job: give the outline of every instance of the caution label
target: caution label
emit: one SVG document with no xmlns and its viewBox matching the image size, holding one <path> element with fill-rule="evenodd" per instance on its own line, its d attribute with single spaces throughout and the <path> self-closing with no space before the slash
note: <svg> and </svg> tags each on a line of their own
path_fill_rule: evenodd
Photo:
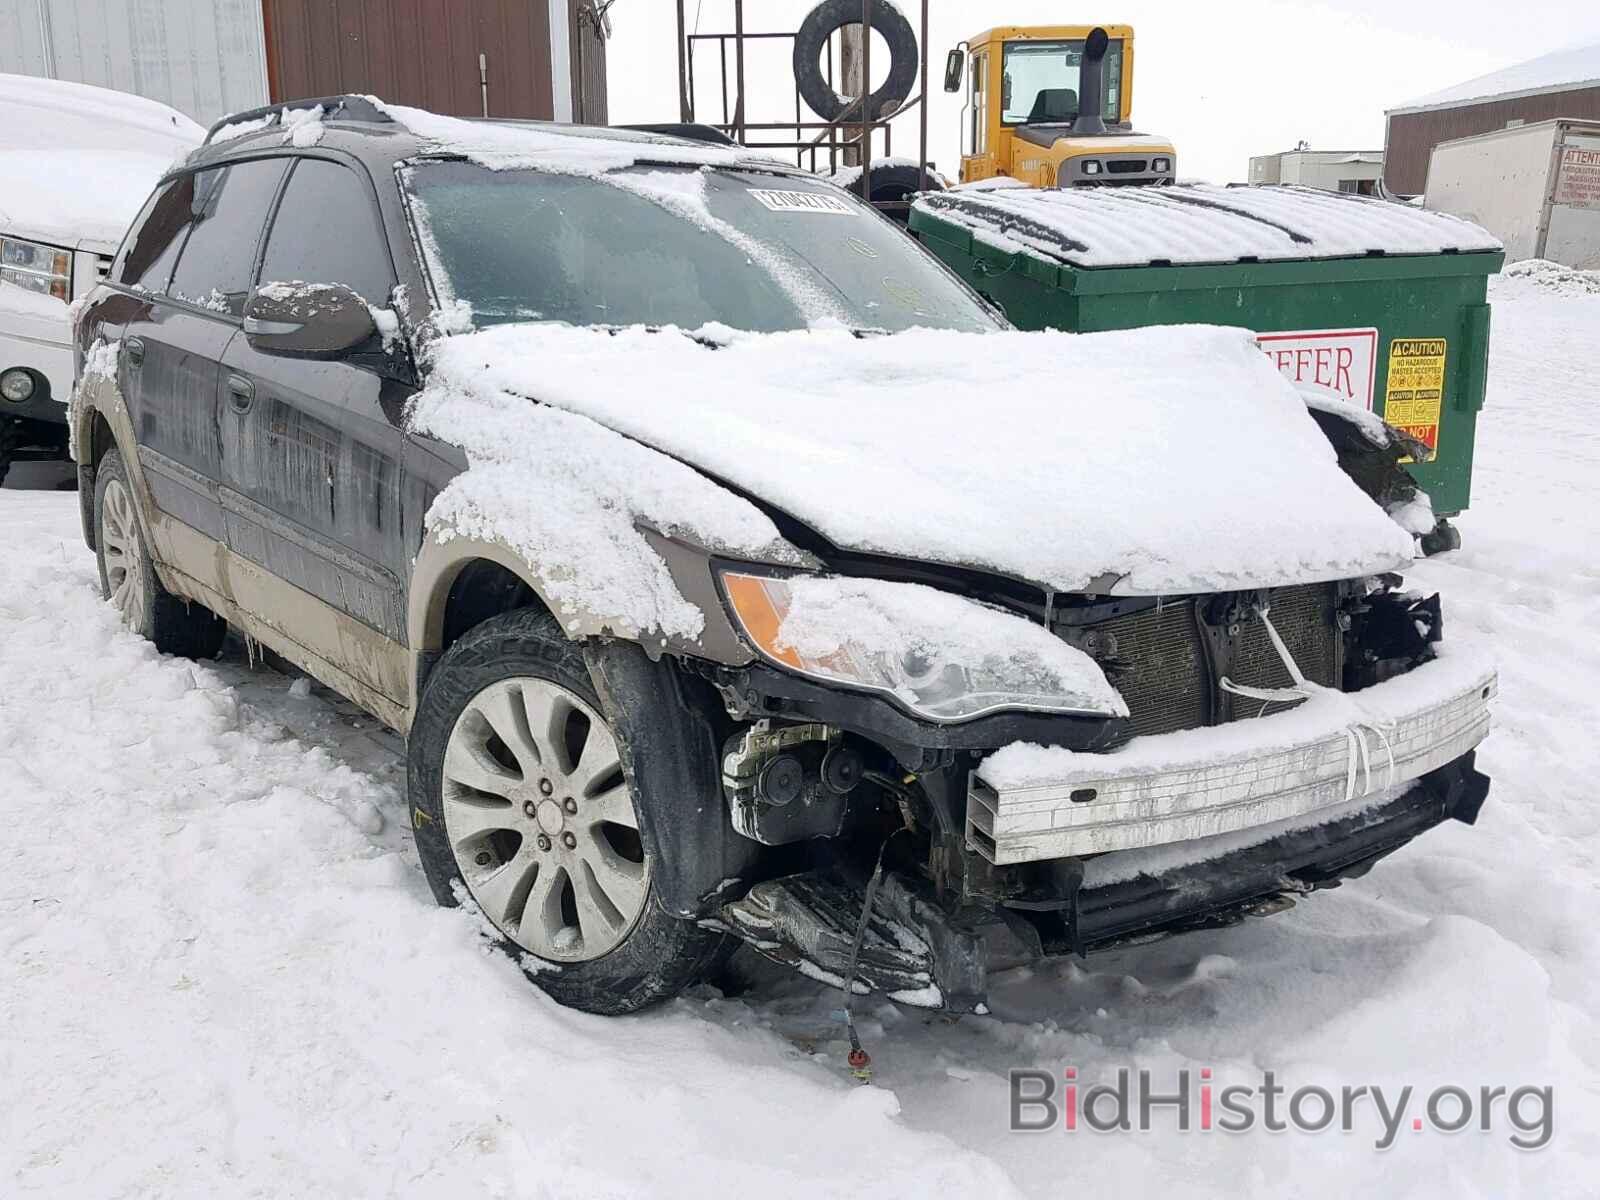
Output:
<svg viewBox="0 0 1600 1200">
<path fill-rule="evenodd" d="M 1412 339 L 1396 338 L 1391 343 L 1383 418 L 1436 451 L 1444 385 L 1447 339 Z"/>
</svg>

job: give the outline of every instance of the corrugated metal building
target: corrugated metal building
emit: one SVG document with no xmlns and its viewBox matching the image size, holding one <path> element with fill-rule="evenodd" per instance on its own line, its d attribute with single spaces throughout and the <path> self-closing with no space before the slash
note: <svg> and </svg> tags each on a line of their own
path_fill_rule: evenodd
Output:
<svg viewBox="0 0 1600 1200">
<path fill-rule="evenodd" d="M 1560 118 L 1600 119 L 1600 44 L 1550 53 L 1421 98 L 1387 112 L 1383 180 L 1389 190 L 1406 196 L 1424 193 L 1430 154 L 1437 143 L 1513 126 Z"/>
<path fill-rule="evenodd" d="M 607 122 L 604 5 L 594 0 L 0 0 L 0 72 L 52 77 L 127 91 L 167 103 L 206 125 L 226 114 L 273 101 L 347 92 L 366 93 L 448 114 Z"/>
<path fill-rule="evenodd" d="M 1269 155 L 1255 156 L 1250 159 L 1249 183 L 1296 184 L 1332 191 L 1372 194 L 1383 167 L 1382 151 L 1327 151 L 1294 150 Z"/>
</svg>

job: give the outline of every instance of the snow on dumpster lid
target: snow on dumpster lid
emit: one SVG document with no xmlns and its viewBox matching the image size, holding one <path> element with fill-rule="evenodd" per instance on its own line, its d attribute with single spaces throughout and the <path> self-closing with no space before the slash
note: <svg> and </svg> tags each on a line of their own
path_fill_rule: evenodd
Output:
<svg viewBox="0 0 1600 1200">
<path fill-rule="evenodd" d="M 1372 254 L 1417 255 L 1502 249 L 1500 241 L 1483 228 L 1457 217 L 1367 197 L 1290 185 L 1235 185 L 1184 184 L 1169 187 L 969 190 L 925 194 L 914 201 L 916 210 L 962 227 L 986 244 L 1080 267 L 1210 264 L 1257 261 L 1362 257 Z"/>
</svg>

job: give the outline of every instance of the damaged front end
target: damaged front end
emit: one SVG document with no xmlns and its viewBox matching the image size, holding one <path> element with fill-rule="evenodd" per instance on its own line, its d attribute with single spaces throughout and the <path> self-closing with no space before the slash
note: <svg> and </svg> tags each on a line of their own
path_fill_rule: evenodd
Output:
<svg viewBox="0 0 1600 1200">
<path fill-rule="evenodd" d="M 1405 593 L 1397 576 L 1205 595 L 1129 598 L 1048 595 L 960 601 L 1026 624 L 1082 658 L 1109 687 L 1107 696 L 1069 672 L 1007 679 L 1003 662 L 900 662 L 901 680 L 873 675 L 893 667 L 822 638 L 784 656 L 782 610 L 764 627 L 730 599 L 735 628 L 754 652 L 744 664 L 693 663 L 721 700 L 722 827 L 750 851 L 737 878 L 703 890 L 693 918 L 740 938 L 760 954 L 833 985 L 882 994 L 898 1002 L 961 1011 L 982 1010 L 990 972 L 1055 954 L 1079 953 L 1278 911 L 1303 892 L 1338 884 L 1437 823 L 1475 820 L 1489 783 L 1473 766 L 1495 684 L 1493 673 L 1437 652 L 1442 630 L 1438 598 Z"/>
</svg>

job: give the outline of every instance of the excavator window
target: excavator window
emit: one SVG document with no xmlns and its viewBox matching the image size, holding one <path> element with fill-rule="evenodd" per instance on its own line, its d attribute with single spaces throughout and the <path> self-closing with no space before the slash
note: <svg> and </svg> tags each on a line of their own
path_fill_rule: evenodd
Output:
<svg viewBox="0 0 1600 1200">
<path fill-rule="evenodd" d="M 1083 39 L 1060 41 L 1026 41 L 1005 43 L 1002 88 L 1002 123 L 1006 125 L 1071 123 L 1079 114 L 1079 78 L 1084 46 Z M 1104 64 L 1104 120 L 1115 123 L 1120 115 L 1122 41 L 1114 38 L 1108 47 Z"/>
</svg>

